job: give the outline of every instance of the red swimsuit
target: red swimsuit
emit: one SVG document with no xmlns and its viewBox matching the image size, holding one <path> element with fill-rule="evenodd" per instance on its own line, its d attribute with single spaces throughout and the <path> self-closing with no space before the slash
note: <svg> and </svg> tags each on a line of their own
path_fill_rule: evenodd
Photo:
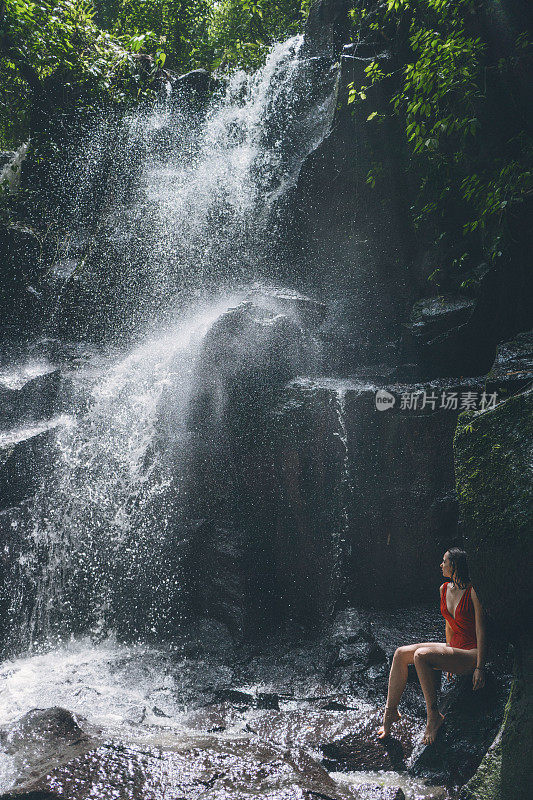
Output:
<svg viewBox="0 0 533 800">
<path fill-rule="evenodd" d="M 450 613 L 447 606 L 447 591 L 448 583 L 445 583 L 441 592 L 441 612 L 443 616 L 452 628 L 453 634 L 449 643 L 451 647 L 468 650 L 477 648 L 477 643 L 475 623 L 475 615 L 473 603 L 471 596 L 471 585 L 465 590 L 455 611 L 455 619 Z"/>
</svg>

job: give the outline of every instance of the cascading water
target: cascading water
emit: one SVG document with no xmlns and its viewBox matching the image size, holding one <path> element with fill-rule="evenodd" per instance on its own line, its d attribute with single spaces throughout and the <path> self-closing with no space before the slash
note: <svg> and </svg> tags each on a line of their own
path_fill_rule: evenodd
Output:
<svg viewBox="0 0 533 800">
<path fill-rule="evenodd" d="M 71 302 L 82 329 L 97 337 L 103 330 L 117 337 L 122 330 L 130 337 L 156 319 L 159 324 L 173 315 L 193 294 L 224 286 L 230 288 L 259 279 L 280 280 L 288 269 L 283 240 L 283 199 L 295 184 L 304 159 L 323 140 L 333 117 L 339 69 L 325 59 L 301 58 L 303 37 L 298 36 L 273 47 L 263 68 L 252 76 L 240 71 L 232 75 L 203 108 L 179 94 L 170 94 L 156 108 L 136 114 L 118 125 L 102 123 L 97 132 L 97 141 L 83 144 L 90 157 L 83 159 L 68 184 L 72 193 L 72 228 L 65 243 L 66 254 L 55 267 L 61 290 L 57 304 L 56 323 L 59 327 Z M 64 276 L 74 272 L 75 282 L 64 286 Z"/>
<path fill-rule="evenodd" d="M 338 428 L 337 435 L 342 449 L 341 453 L 342 463 L 339 487 L 341 498 L 339 546 L 339 557 L 338 561 L 342 568 L 343 561 L 351 555 L 349 548 L 348 537 L 350 521 L 349 513 L 350 499 L 352 488 L 350 469 L 350 459 L 346 421 L 346 396 L 347 390 L 343 388 L 338 388 L 335 393 L 335 406 L 338 422 Z"/>
<path fill-rule="evenodd" d="M 156 339 L 147 341 L 119 362 L 105 368 L 89 391 L 87 412 L 81 415 L 76 423 L 59 428 L 55 439 L 57 460 L 50 480 L 45 482 L 37 495 L 33 513 L 34 566 L 37 598 L 26 623 L 28 641 L 44 636 L 48 638 L 72 631 L 106 632 L 120 620 L 129 633 L 160 633 L 171 614 L 175 625 L 179 607 L 179 533 L 173 527 L 180 488 L 180 476 L 165 472 L 158 453 L 154 451 L 159 399 L 179 362 L 180 395 L 174 397 L 176 419 L 182 419 L 182 428 L 175 431 L 175 438 L 186 447 L 185 417 L 187 393 L 196 350 L 202 336 L 230 302 L 225 299 L 218 307 L 206 308 Z M 75 380 L 85 382 L 85 392 L 90 377 L 82 372 Z M 172 550 L 175 557 L 169 564 L 168 553 Z"/>
<path fill-rule="evenodd" d="M 72 209 L 71 248 L 63 251 L 54 271 L 59 286 L 53 330 L 71 293 L 81 314 L 78 328 L 118 341 L 133 337 L 139 343 L 124 357 L 111 356 L 73 372 L 74 396 L 86 396 L 69 425 L 58 428 L 55 439 L 56 465 L 36 497 L 32 513 L 31 550 L 26 559 L 26 577 L 11 604 L 16 621 L 23 617 L 21 644 L 78 633 L 104 634 L 115 628 L 131 636 L 171 633 L 181 612 L 183 575 L 179 566 L 184 530 L 181 476 L 189 441 L 185 420 L 195 354 L 206 330 L 231 303 L 229 289 L 241 296 L 243 288 L 262 277 L 282 275 L 284 256 L 279 237 L 280 202 L 296 181 L 303 159 L 321 142 L 334 111 L 337 71 L 320 59 L 301 59 L 302 36 L 274 46 L 263 69 L 253 76 L 236 72 L 203 111 L 171 96 L 156 108 L 127 120 L 110 156 L 109 128 L 100 126 L 90 159 L 80 159 Z M 157 445 L 158 404 L 164 388 L 173 385 L 173 458 L 171 468 Z M 108 184 L 97 213 L 85 214 L 95 193 L 94 182 L 106 173 Z M 179 319 L 185 296 L 198 313 Z M 309 91 L 309 77 L 318 73 L 324 77 L 317 90 Z M 82 242 L 81 262 L 73 266 L 74 241 Z"/>
</svg>

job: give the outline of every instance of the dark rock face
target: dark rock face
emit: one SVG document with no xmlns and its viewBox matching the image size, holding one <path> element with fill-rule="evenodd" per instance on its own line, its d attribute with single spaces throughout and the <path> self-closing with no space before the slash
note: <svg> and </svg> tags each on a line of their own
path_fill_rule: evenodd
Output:
<svg viewBox="0 0 533 800">
<path fill-rule="evenodd" d="M 502 728 L 496 742 L 476 775 L 465 790 L 465 797 L 487 798 L 502 800 L 522 800 L 531 795 L 530 750 L 533 739 L 532 714 L 533 697 L 532 648 L 530 634 L 530 587 L 525 564 L 532 563 L 533 506 L 531 500 L 531 471 L 533 440 L 533 393 L 531 389 L 521 394 L 515 395 L 482 414 L 466 414 L 461 416 L 455 438 L 455 453 L 458 494 L 464 523 L 464 537 L 471 565 L 472 578 L 484 607 L 504 637 L 513 641 L 515 649 L 515 678 Z M 505 345 L 500 352 L 511 352 L 512 359 L 518 348 Z"/>
<path fill-rule="evenodd" d="M 0 423 L 2 428 L 13 427 L 29 421 L 47 419 L 60 410 L 60 404 L 59 395 L 62 382 L 60 370 L 50 368 L 49 371 L 28 381 L 18 388 L 9 388 L 0 384 L 0 400 L 1 416 Z"/>
<path fill-rule="evenodd" d="M 524 390 L 529 382 L 533 379 L 533 331 L 520 333 L 513 341 L 500 343 L 497 348 L 495 360 L 487 377 L 487 391 L 504 390 L 506 394 Z"/>
<path fill-rule="evenodd" d="M 276 413 L 280 431 L 278 472 L 283 476 L 284 497 L 277 514 L 284 522 L 286 540 L 281 539 L 280 551 L 287 555 L 297 547 L 298 556 L 290 558 L 288 565 L 304 557 L 310 542 L 329 540 L 337 572 L 337 590 L 353 603 L 373 606 L 396 604 L 400 595 L 414 601 L 434 596 L 439 580 L 438 568 L 444 549 L 456 535 L 457 516 L 451 446 L 458 411 L 435 408 L 401 409 L 401 398 L 420 391 L 438 398 L 446 386 L 380 385 L 396 397 L 394 407 L 378 413 L 375 402 L 378 385 L 362 382 L 297 381 L 290 384 Z M 292 507 L 297 524 L 288 517 Z M 426 532 L 421 542 L 420 527 Z"/>
<path fill-rule="evenodd" d="M 279 479 L 273 466 L 274 429 L 271 414 L 285 383 L 301 371 L 312 371 L 320 365 L 320 350 L 317 342 L 303 323 L 315 323 L 322 312 L 321 305 L 301 296 L 278 292 L 246 301 L 222 315 L 205 336 L 196 362 L 187 416 L 192 455 L 188 467 L 187 515 L 198 522 L 196 541 L 196 561 L 203 566 L 197 580 L 197 601 L 202 612 L 210 613 L 236 630 L 252 630 L 263 623 L 270 624 L 278 617 L 282 602 L 277 587 L 274 540 L 275 520 L 272 515 Z M 161 414 L 167 425 L 172 416 L 173 387 L 162 403 Z"/>
<path fill-rule="evenodd" d="M 413 299 L 409 272 L 412 246 L 401 170 L 397 169 L 393 154 L 392 131 L 384 135 L 372 131 L 372 138 L 364 119 L 352 116 L 352 106 L 347 106 L 347 85 L 354 81 L 364 83 L 365 61 L 342 58 L 338 94 L 339 109 L 332 127 L 332 131 L 304 162 L 291 204 L 293 216 L 291 220 L 293 258 L 302 286 L 315 289 L 327 301 L 330 310 L 321 332 L 327 343 L 327 362 L 333 374 L 345 374 L 364 364 L 388 363 L 396 365 L 401 358 L 402 323 L 407 317 L 409 304 Z M 381 198 L 365 181 L 373 160 L 382 161 L 387 175 L 388 195 Z"/>
<path fill-rule="evenodd" d="M 349 29 L 348 11 L 351 4 L 345 0 L 319 0 L 312 3 L 306 25 L 305 36 L 304 54 L 311 57 L 320 56 L 336 57 L 340 52 L 344 43 L 348 41 Z"/>
<path fill-rule="evenodd" d="M 53 429 L 45 424 L 32 429 L 23 430 L 11 440 L 0 446 L 0 508 L 9 508 L 25 500 L 33 495 L 40 483 L 42 476 L 51 469 L 53 457 Z M 56 427 L 63 423 L 58 422 Z"/>
<path fill-rule="evenodd" d="M 533 555 L 533 506 L 531 498 L 531 461 L 533 442 L 533 390 L 510 398 L 482 414 L 470 413 L 461 415 L 454 442 L 458 493 L 464 525 L 464 540 L 471 562 L 472 579 L 484 607 L 506 636 L 519 636 L 528 631 L 530 583 L 524 564 L 531 563 Z M 507 576 L 503 583 L 501 575 Z"/>
<path fill-rule="evenodd" d="M 21 327 L 27 333 L 37 329 L 43 309 L 42 301 L 35 285 L 41 276 L 40 263 L 41 246 L 38 234 L 31 228 L 24 224 L 8 225 L 0 224 L 0 260 L 2 264 L 2 280 L 0 286 L 0 308 L 2 312 L 2 329 L 5 335 L 20 335 Z"/>
</svg>

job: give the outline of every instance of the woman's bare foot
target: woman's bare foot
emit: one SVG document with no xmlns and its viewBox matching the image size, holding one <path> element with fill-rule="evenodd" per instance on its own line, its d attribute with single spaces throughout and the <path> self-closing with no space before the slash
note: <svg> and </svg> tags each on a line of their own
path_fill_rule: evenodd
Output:
<svg viewBox="0 0 533 800">
<path fill-rule="evenodd" d="M 444 721 L 444 716 L 438 710 L 437 712 L 428 717 L 426 728 L 423 739 L 423 745 L 429 745 L 435 741 L 438 731 Z"/>
<path fill-rule="evenodd" d="M 397 708 L 390 708 L 386 706 L 384 712 L 383 720 L 383 724 L 378 730 L 378 738 L 382 739 L 387 738 L 390 734 L 390 730 L 393 723 L 401 719 L 401 716 Z"/>
</svg>

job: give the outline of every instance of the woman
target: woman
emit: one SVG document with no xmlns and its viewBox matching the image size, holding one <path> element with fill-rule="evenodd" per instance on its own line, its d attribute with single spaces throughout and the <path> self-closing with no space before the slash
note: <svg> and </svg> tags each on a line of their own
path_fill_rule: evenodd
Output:
<svg viewBox="0 0 533 800">
<path fill-rule="evenodd" d="M 440 586 L 441 610 L 446 622 L 446 644 L 429 642 L 400 647 L 395 652 L 390 673 L 387 701 L 382 724 L 378 731 L 378 737 L 384 739 L 389 735 L 392 724 L 400 719 L 398 705 L 406 685 L 408 674 L 408 665 L 414 663 L 425 698 L 427 710 L 427 724 L 423 740 L 424 744 L 433 743 L 444 718 L 437 708 L 437 681 L 440 676 L 439 670 L 445 670 L 449 675 L 473 673 L 473 690 L 484 687 L 485 641 L 485 628 L 483 611 L 475 591 L 470 582 L 465 551 L 458 548 L 452 548 L 444 554 L 441 569 L 444 577 L 450 579 Z"/>
</svg>

